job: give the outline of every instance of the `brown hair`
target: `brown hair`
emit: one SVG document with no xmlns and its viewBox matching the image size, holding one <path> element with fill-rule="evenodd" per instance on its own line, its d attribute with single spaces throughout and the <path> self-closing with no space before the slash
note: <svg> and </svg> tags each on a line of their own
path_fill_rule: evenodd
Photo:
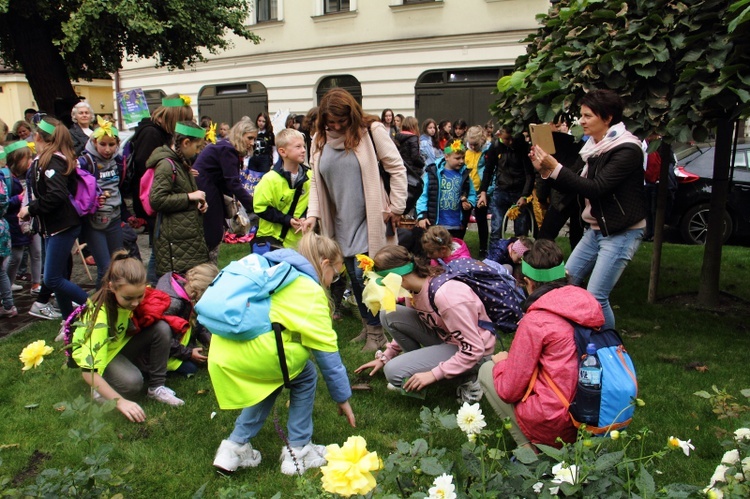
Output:
<svg viewBox="0 0 750 499">
<path fill-rule="evenodd" d="M 191 143 L 206 140 L 203 138 L 199 138 L 181 134 L 173 130 L 174 150 L 175 152 L 185 168 L 190 172 L 191 166 L 184 156 L 181 149 L 181 145 L 184 140 L 189 140 Z M 181 121 L 180 124 L 181 124 L 194 129 L 203 130 L 198 124 L 193 121 Z"/>
<path fill-rule="evenodd" d="M 453 240 L 451 235 L 447 229 L 443 226 L 437 225 L 429 227 L 422 236 L 421 242 L 424 253 L 428 255 L 438 252 L 445 248 L 451 248 Z"/>
<path fill-rule="evenodd" d="M 37 133 L 41 141 L 49 145 L 44 149 L 39 156 L 39 166 L 43 171 L 48 166 L 54 153 L 58 152 L 62 153 L 66 160 L 68 167 L 64 174 L 69 175 L 74 171 L 77 165 L 76 160 L 76 155 L 73 146 L 72 138 L 68 129 L 63 123 L 52 117 L 46 116 L 42 120 L 55 127 L 54 132 L 50 134 L 40 128 L 37 128 Z"/>
<path fill-rule="evenodd" d="M 28 147 L 23 147 L 7 154 L 6 159 L 6 165 L 16 177 L 20 177 L 24 174 L 26 170 L 22 171 L 19 169 L 23 166 L 27 170 L 29 161 L 32 156 L 32 150 Z M 4 146 L 6 147 L 11 144 L 16 142 L 10 142 Z M 10 197 L 11 193 L 9 191 L 8 196 Z"/>
<path fill-rule="evenodd" d="M 118 303 L 113 288 L 116 289 L 124 285 L 136 285 L 146 284 L 146 269 L 141 261 L 130 256 L 126 250 L 119 250 L 112 254 L 110 264 L 101 281 L 101 288 L 90 298 L 94 305 L 92 310 L 86 314 L 90 322 L 87 326 L 85 338 L 89 338 L 95 327 L 96 318 L 100 310 L 104 305 L 106 313 L 109 337 L 115 337 L 117 333 L 116 328 Z"/>
<path fill-rule="evenodd" d="M 433 118 L 429 118 L 424 120 L 421 127 L 421 134 L 430 137 L 433 147 L 439 148 L 438 133 L 439 132 L 437 123 Z M 431 124 L 435 125 L 435 131 L 434 135 L 430 136 L 427 131 L 427 127 Z"/>
<path fill-rule="evenodd" d="M 201 298 L 203 294 L 219 273 L 218 267 L 211 263 L 203 263 L 189 269 L 185 275 L 186 283 L 184 289 L 194 304 Z"/>
<path fill-rule="evenodd" d="M 415 263 L 414 273 L 420 277 L 429 277 L 438 275 L 444 272 L 443 268 L 439 266 L 435 267 L 430 266 L 428 261 L 422 258 L 418 258 L 411 254 L 406 248 L 396 245 L 389 245 L 384 247 L 374 256 L 375 270 L 380 271 L 399 267 L 407 264 L 411 262 Z"/>
<path fill-rule="evenodd" d="M 251 151 L 248 151 L 245 145 L 245 141 L 243 139 L 244 135 L 248 133 L 256 133 L 257 135 L 258 130 L 255 124 L 252 120 L 243 118 L 238 121 L 228 132 L 227 138 L 242 157 L 246 155 Z"/>
<path fill-rule="evenodd" d="M 193 109 L 189 106 L 183 106 L 169 107 L 161 106 L 152 113 L 152 121 L 166 131 L 170 136 L 174 134 L 175 127 L 177 122 L 188 121 L 192 121 L 194 118 Z M 180 94 L 175 93 L 165 97 L 165 99 L 181 99 Z"/>
<path fill-rule="evenodd" d="M 344 146 L 346 151 L 351 151 L 357 147 L 361 139 L 360 134 L 362 128 L 369 128 L 373 122 L 380 121 L 377 116 L 364 113 L 361 106 L 349 92 L 341 88 L 333 88 L 326 93 L 320 102 L 318 118 L 316 126 L 317 135 L 315 142 L 318 149 L 322 149 L 326 142 L 326 123 L 331 117 L 348 118 L 349 124 L 345 132 Z"/>
<path fill-rule="evenodd" d="M 418 133 L 419 129 L 419 125 L 417 120 L 414 116 L 409 116 L 402 119 L 401 131 L 409 131 L 414 133 Z"/>
</svg>

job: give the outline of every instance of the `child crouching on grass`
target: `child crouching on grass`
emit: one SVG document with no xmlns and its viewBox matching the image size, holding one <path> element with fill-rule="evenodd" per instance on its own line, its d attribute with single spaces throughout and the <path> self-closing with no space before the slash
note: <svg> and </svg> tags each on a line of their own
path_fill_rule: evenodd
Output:
<svg viewBox="0 0 750 499">
<path fill-rule="evenodd" d="M 159 279 L 156 289 L 164 292 L 170 297 L 170 303 L 163 315 L 170 323 L 173 333 L 170 350 L 170 357 L 166 367 L 168 371 L 187 376 L 196 372 L 199 366 L 205 364 L 207 360 L 207 353 L 203 350 L 210 345 L 211 334 L 208 330 L 195 320 L 194 306 L 218 274 L 219 270 L 214 264 L 204 263 L 190 269 L 183 275 L 171 272 L 164 275 Z M 197 347 L 199 341 L 204 347 Z"/>
<path fill-rule="evenodd" d="M 145 380 L 148 384 L 148 397 L 168 405 L 177 406 L 184 404 L 165 384 L 172 332 L 169 325 L 164 320 L 159 320 L 140 331 L 133 319 L 134 312 L 144 299 L 148 299 L 146 285 L 146 269 L 141 261 L 127 256 L 127 251 L 119 251 L 112 255 L 110 266 L 103 277 L 101 288 L 93 295 L 81 320 L 84 324 L 76 328 L 72 337 L 72 358 L 82 370 L 83 379 L 96 391 L 94 397 L 117 401 L 116 408 L 132 422 L 144 422 L 146 414 L 139 404 L 131 400 L 140 394 Z"/>
<path fill-rule="evenodd" d="M 471 258 L 470 252 L 464 241 L 458 238 L 453 238 L 448 230 L 442 226 L 432 226 L 422 235 L 421 244 L 425 256 L 431 259 L 431 266 L 437 266 L 461 258 Z"/>
</svg>

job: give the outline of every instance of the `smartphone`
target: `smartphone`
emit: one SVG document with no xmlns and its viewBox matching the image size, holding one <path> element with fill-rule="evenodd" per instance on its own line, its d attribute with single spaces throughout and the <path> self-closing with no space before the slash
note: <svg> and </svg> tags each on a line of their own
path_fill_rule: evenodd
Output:
<svg viewBox="0 0 750 499">
<path fill-rule="evenodd" d="M 395 235 L 393 227 L 393 224 L 389 221 L 390 222 L 386 222 L 386 235 L 387 237 L 391 237 Z"/>
<path fill-rule="evenodd" d="M 529 128 L 532 144 L 541 147 L 547 154 L 553 154 L 556 152 L 552 135 L 552 127 L 548 124 L 530 124 Z"/>
</svg>

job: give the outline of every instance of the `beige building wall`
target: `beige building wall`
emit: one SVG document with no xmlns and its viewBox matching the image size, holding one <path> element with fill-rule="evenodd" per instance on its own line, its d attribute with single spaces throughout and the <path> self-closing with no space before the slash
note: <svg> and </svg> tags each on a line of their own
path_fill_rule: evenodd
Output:
<svg viewBox="0 0 750 499">
<path fill-rule="evenodd" d="M 0 117 L 11 129 L 15 122 L 24 119 L 23 113 L 25 109 L 32 108 L 36 109 L 36 102 L 33 97 L 31 90 L 23 74 L 13 73 L 0 74 L 0 87 L 3 89 L 0 93 Z"/>
<path fill-rule="evenodd" d="M 327 76 L 346 74 L 356 77 L 361 84 L 365 111 L 378 113 L 386 106 L 405 114 L 414 114 L 414 87 L 419 75 L 428 70 L 511 65 L 524 50 L 520 40 L 537 27 L 535 16 L 549 9 L 549 0 L 445 0 L 402 6 L 402 0 L 351 0 L 351 12 L 323 15 L 323 0 L 277 0 L 279 20 L 251 25 L 250 29 L 264 40 L 258 46 L 235 38 L 231 49 L 192 69 L 171 72 L 155 68 L 152 60 L 129 61 L 120 72 L 120 85 L 123 90 L 141 87 L 145 90 L 162 90 L 168 94 L 177 92 L 191 96 L 196 113 L 199 92 L 203 86 L 258 81 L 267 88 L 269 112 L 281 109 L 302 112 L 316 104 L 317 85 Z"/>
</svg>

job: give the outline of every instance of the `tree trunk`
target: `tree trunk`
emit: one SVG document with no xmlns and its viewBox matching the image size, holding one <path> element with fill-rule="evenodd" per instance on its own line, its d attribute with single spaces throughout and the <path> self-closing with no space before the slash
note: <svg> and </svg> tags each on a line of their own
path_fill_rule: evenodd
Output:
<svg viewBox="0 0 750 499">
<path fill-rule="evenodd" d="M 711 200 L 706 240 L 698 294 L 699 302 L 710 307 L 717 306 L 719 301 L 719 287 L 722 250 L 723 218 L 729 187 L 729 176 L 732 142 L 732 131 L 733 121 L 725 116 L 717 120 L 717 128 Z"/>
<path fill-rule="evenodd" d="M 39 109 L 60 118 L 68 119 L 72 106 L 79 100 L 71 83 L 65 63 L 58 49 L 49 37 L 45 22 L 36 16 L 27 17 L 34 12 L 20 10 L 28 7 L 23 4 L 19 6 L 19 2 L 12 2 L 6 17 L 10 37 L 14 46 L 12 50 L 23 70 L 30 86 Z"/>
<path fill-rule="evenodd" d="M 647 301 L 651 304 L 655 303 L 659 284 L 661 258 L 663 243 L 663 236 L 667 202 L 669 182 L 668 178 L 671 162 L 662 160 L 662 167 L 661 167 L 657 200 L 656 214 L 654 224 L 653 252 L 651 262 L 649 285 Z"/>
</svg>

